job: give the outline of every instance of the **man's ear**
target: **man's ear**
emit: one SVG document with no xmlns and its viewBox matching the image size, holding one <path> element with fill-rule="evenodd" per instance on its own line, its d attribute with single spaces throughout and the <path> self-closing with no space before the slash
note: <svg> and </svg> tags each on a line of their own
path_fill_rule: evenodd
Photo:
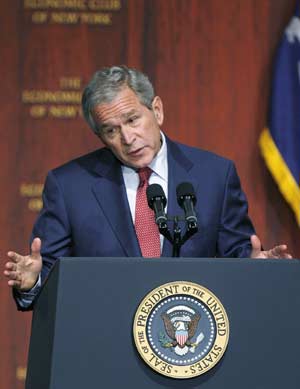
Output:
<svg viewBox="0 0 300 389">
<path fill-rule="evenodd" d="M 157 122 L 160 127 L 163 123 L 164 118 L 163 105 L 161 98 L 159 96 L 155 96 L 152 102 L 152 109 L 157 121 Z"/>
</svg>

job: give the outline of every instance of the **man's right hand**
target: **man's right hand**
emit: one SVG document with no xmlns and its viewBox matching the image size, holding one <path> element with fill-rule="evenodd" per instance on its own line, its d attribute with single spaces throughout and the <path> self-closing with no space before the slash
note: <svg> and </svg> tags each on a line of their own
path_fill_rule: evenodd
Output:
<svg viewBox="0 0 300 389">
<path fill-rule="evenodd" d="M 41 249 L 41 241 L 39 238 L 35 238 L 32 242 L 31 247 L 31 255 L 23 256 L 17 253 L 10 251 L 7 254 L 9 261 L 5 265 L 5 269 L 4 274 L 8 279 L 8 285 L 21 291 L 27 291 L 31 289 L 35 285 L 37 281 L 42 268 L 42 258 L 40 253 Z"/>
</svg>

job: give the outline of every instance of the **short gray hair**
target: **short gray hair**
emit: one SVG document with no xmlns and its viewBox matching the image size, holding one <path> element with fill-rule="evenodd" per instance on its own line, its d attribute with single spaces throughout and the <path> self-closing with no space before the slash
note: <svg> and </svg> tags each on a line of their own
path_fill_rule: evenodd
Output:
<svg viewBox="0 0 300 389">
<path fill-rule="evenodd" d="M 83 92 L 82 101 L 83 114 L 86 120 L 94 132 L 99 135 L 100 130 L 94 120 L 92 115 L 92 111 L 94 107 L 103 103 L 110 103 L 124 87 L 130 87 L 137 96 L 141 104 L 145 105 L 147 108 L 152 109 L 152 102 L 154 98 L 154 89 L 148 77 L 140 71 L 121 65 L 123 66 L 115 66 L 108 68 L 104 68 L 95 73 L 86 87 Z"/>
</svg>

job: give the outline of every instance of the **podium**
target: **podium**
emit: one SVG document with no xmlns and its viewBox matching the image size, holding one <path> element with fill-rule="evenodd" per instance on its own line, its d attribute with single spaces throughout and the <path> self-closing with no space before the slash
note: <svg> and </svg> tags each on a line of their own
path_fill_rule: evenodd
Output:
<svg viewBox="0 0 300 389">
<path fill-rule="evenodd" d="M 64 258 L 57 261 L 34 306 L 26 385 L 26 389 L 39 389 L 128 388 L 132 389 L 175 388 L 190 388 L 213 389 L 219 388 L 242 389 L 298 389 L 300 384 L 300 262 L 296 260 L 205 259 L 174 258 L 156 259 L 130 258 Z M 163 284 L 180 280 L 196 283 L 208 289 L 218 297 L 226 310 L 230 325 L 230 335 L 226 351 L 219 363 L 205 374 L 189 379 L 175 379 L 161 375 L 151 369 L 141 358 L 136 349 L 132 333 L 134 315 L 141 301 L 150 291 Z"/>
</svg>

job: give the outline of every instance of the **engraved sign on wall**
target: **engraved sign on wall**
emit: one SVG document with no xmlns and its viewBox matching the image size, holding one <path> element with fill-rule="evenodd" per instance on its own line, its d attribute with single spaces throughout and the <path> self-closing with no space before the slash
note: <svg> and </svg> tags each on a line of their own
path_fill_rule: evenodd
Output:
<svg viewBox="0 0 300 389">
<path fill-rule="evenodd" d="M 27 11 L 32 23 L 37 24 L 58 24 L 71 25 L 78 24 L 101 25 L 112 25 L 113 21 L 113 13 L 120 10 L 122 5 L 120 0 L 24 0 L 24 10 Z"/>
<path fill-rule="evenodd" d="M 62 77 L 59 81 L 59 88 L 54 90 L 38 89 L 27 89 L 22 92 L 22 102 L 29 106 L 28 113 L 33 118 L 39 119 L 49 117 L 61 119 L 75 118 L 82 115 L 81 104 L 81 94 L 82 96 L 81 87 L 82 81 L 80 77 Z"/>
</svg>

